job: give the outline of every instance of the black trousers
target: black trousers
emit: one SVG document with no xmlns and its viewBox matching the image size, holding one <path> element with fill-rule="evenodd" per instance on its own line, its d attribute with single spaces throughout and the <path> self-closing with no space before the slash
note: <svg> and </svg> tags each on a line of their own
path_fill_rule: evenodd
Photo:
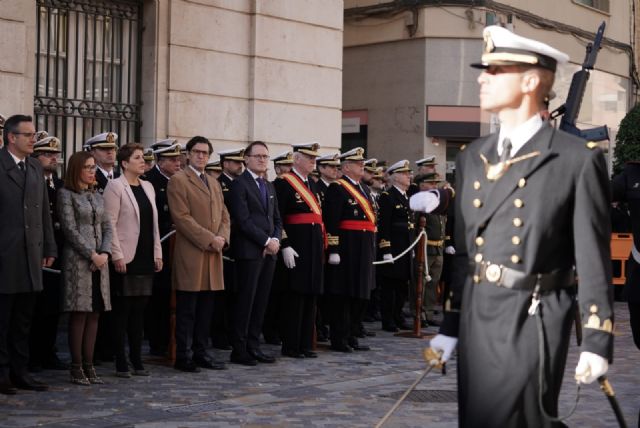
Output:
<svg viewBox="0 0 640 428">
<path fill-rule="evenodd" d="M 60 275 L 48 272 L 43 272 L 43 291 L 39 293 L 36 301 L 29 339 L 29 364 L 33 366 L 40 366 L 56 358 L 56 346 L 58 327 L 60 312 Z"/>
<path fill-rule="evenodd" d="M 240 260 L 235 261 L 236 282 L 234 316 L 232 344 L 235 353 L 243 353 L 250 349 L 259 349 L 259 340 L 270 291 L 275 265 L 275 259 L 268 256 L 260 259 Z"/>
<path fill-rule="evenodd" d="M 382 277 L 379 283 L 381 287 L 381 311 L 382 323 L 384 327 L 392 327 L 404 324 L 404 317 L 402 313 L 402 309 L 408 293 L 408 280 L 396 279 L 394 278 Z"/>
<path fill-rule="evenodd" d="M 144 318 L 145 308 L 149 299 L 149 296 L 116 296 L 113 301 L 114 338 L 116 361 L 116 370 L 122 372 L 128 371 L 125 347 L 126 338 L 128 338 L 129 350 L 129 357 L 134 369 L 142 369 L 141 349 L 144 331 Z"/>
<path fill-rule="evenodd" d="M 368 300 L 342 295 L 331 294 L 330 297 L 331 314 L 330 325 L 330 341 L 333 346 L 353 345 L 357 345 L 358 341 L 355 334 L 361 330 L 361 324 L 368 304 Z"/>
<path fill-rule="evenodd" d="M 26 374 L 29 357 L 29 334 L 34 310 L 38 293 L 34 292 L 25 292 L 27 293 L 5 294 L 0 294 L 0 371 L 7 375 L 7 369 L 11 369 L 15 374 L 20 376 Z"/>
<path fill-rule="evenodd" d="M 228 346 L 230 343 L 229 339 L 230 327 L 229 319 L 230 317 L 231 292 L 226 290 L 214 291 L 213 305 L 213 309 L 210 332 L 212 345 L 220 347 L 223 346 Z"/>
<path fill-rule="evenodd" d="M 210 333 L 210 327 L 213 309 L 213 291 L 200 291 L 196 292 L 180 291 L 176 291 L 176 360 L 187 360 L 193 357 L 200 358 L 207 357 L 206 350 Z M 191 356 L 189 351 L 193 351 Z"/>
<path fill-rule="evenodd" d="M 282 334 L 282 352 L 294 352 L 298 353 L 312 350 L 316 303 L 316 295 L 304 294 L 292 291 L 288 291 L 283 294 L 283 306 L 281 330 Z"/>
<path fill-rule="evenodd" d="M 145 334 L 149 342 L 150 350 L 156 353 L 167 352 L 170 336 L 170 312 L 171 290 L 171 269 L 165 268 L 160 272 L 156 273 L 154 277 L 153 290 L 152 295 L 145 311 Z"/>
</svg>

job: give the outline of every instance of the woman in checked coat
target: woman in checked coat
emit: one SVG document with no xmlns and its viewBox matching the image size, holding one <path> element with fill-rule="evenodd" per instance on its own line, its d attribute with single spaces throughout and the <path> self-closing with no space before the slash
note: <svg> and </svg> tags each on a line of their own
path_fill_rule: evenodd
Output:
<svg viewBox="0 0 640 428">
<path fill-rule="evenodd" d="M 77 152 L 71 156 L 65 181 L 65 187 L 60 190 L 58 196 L 58 214 L 65 241 L 62 258 L 62 311 L 70 312 L 69 323 L 69 345 L 72 358 L 71 375 L 71 382 L 82 385 L 103 383 L 93 367 L 93 356 L 99 316 L 101 312 L 111 310 L 109 286 L 109 274 L 107 263 L 111 248 L 112 230 L 110 220 L 104 209 L 104 203 L 102 195 L 94 191 L 96 165 L 93 156 L 88 152 Z"/>
</svg>

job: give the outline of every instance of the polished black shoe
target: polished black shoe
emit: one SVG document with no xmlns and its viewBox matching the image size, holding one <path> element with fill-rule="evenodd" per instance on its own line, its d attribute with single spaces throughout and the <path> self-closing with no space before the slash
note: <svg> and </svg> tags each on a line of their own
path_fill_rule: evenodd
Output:
<svg viewBox="0 0 640 428">
<path fill-rule="evenodd" d="M 200 368 L 191 360 L 176 360 L 174 367 L 177 371 L 178 370 L 185 372 L 191 372 L 195 373 L 200 372 Z"/>
<path fill-rule="evenodd" d="M 18 390 L 8 379 L 0 383 L 0 394 L 9 395 L 13 395 L 17 394 Z"/>
<path fill-rule="evenodd" d="M 318 354 L 316 352 L 312 351 L 303 351 L 304 357 L 307 358 L 317 358 L 318 356 Z"/>
<path fill-rule="evenodd" d="M 305 355 L 303 353 L 295 351 L 289 350 L 282 350 L 281 353 L 282 355 L 287 357 L 294 358 L 298 359 L 305 358 Z"/>
<path fill-rule="evenodd" d="M 371 348 L 367 345 L 363 345 L 354 343 L 350 343 L 349 347 L 350 346 L 354 351 L 369 351 L 370 349 Z"/>
<path fill-rule="evenodd" d="M 20 389 L 36 391 L 47 391 L 50 387 L 46 384 L 33 379 L 29 374 L 25 374 L 21 376 L 12 376 L 11 382 L 16 388 Z"/>
<path fill-rule="evenodd" d="M 258 349 L 259 350 L 248 350 L 248 354 L 256 360 L 261 363 L 275 363 L 276 359 L 273 356 L 266 354 L 262 351 Z"/>
<path fill-rule="evenodd" d="M 223 370 L 227 368 L 224 362 L 215 361 L 208 357 L 194 357 L 193 362 L 199 367 L 214 370 Z"/>
<path fill-rule="evenodd" d="M 230 362 L 237 364 L 239 364 L 249 366 L 256 366 L 257 364 L 257 360 L 247 353 L 243 353 L 241 354 L 232 352 L 230 358 Z"/>
<path fill-rule="evenodd" d="M 331 344 L 330 349 L 334 351 L 346 353 L 350 353 L 354 351 L 353 350 L 350 346 L 346 345 L 332 345 Z"/>
</svg>

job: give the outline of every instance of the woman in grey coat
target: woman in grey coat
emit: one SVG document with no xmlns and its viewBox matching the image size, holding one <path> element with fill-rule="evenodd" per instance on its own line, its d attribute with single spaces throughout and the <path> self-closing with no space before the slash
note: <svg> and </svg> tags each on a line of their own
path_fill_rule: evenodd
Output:
<svg viewBox="0 0 640 428">
<path fill-rule="evenodd" d="M 57 204 L 59 220 L 65 239 L 65 244 L 62 257 L 62 311 L 70 312 L 68 333 L 70 350 L 72 358 L 71 382 L 82 385 L 97 384 L 104 383 L 97 375 L 93 366 L 93 355 L 100 312 L 111 310 L 109 286 L 109 273 L 107 263 L 111 248 L 112 230 L 109 218 L 104 209 L 104 201 L 101 194 L 94 192 L 96 166 L 94 157 L 89 152 L 77 152 L 72 155 L 69 161 L 64 187 L 59 191 Z"/>
</svg>

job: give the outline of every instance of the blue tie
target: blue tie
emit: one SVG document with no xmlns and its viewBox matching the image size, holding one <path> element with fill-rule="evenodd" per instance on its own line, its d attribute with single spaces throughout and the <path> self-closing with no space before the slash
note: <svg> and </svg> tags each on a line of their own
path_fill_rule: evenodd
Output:
<svg viewBox="0 0 640 428">
<path fill-rule="evenodd" d="M 265 181 L 262 177 L 257 178 L 263 206 L 266 211 L 267 207 L 267 191 Z"/>
</svg>

